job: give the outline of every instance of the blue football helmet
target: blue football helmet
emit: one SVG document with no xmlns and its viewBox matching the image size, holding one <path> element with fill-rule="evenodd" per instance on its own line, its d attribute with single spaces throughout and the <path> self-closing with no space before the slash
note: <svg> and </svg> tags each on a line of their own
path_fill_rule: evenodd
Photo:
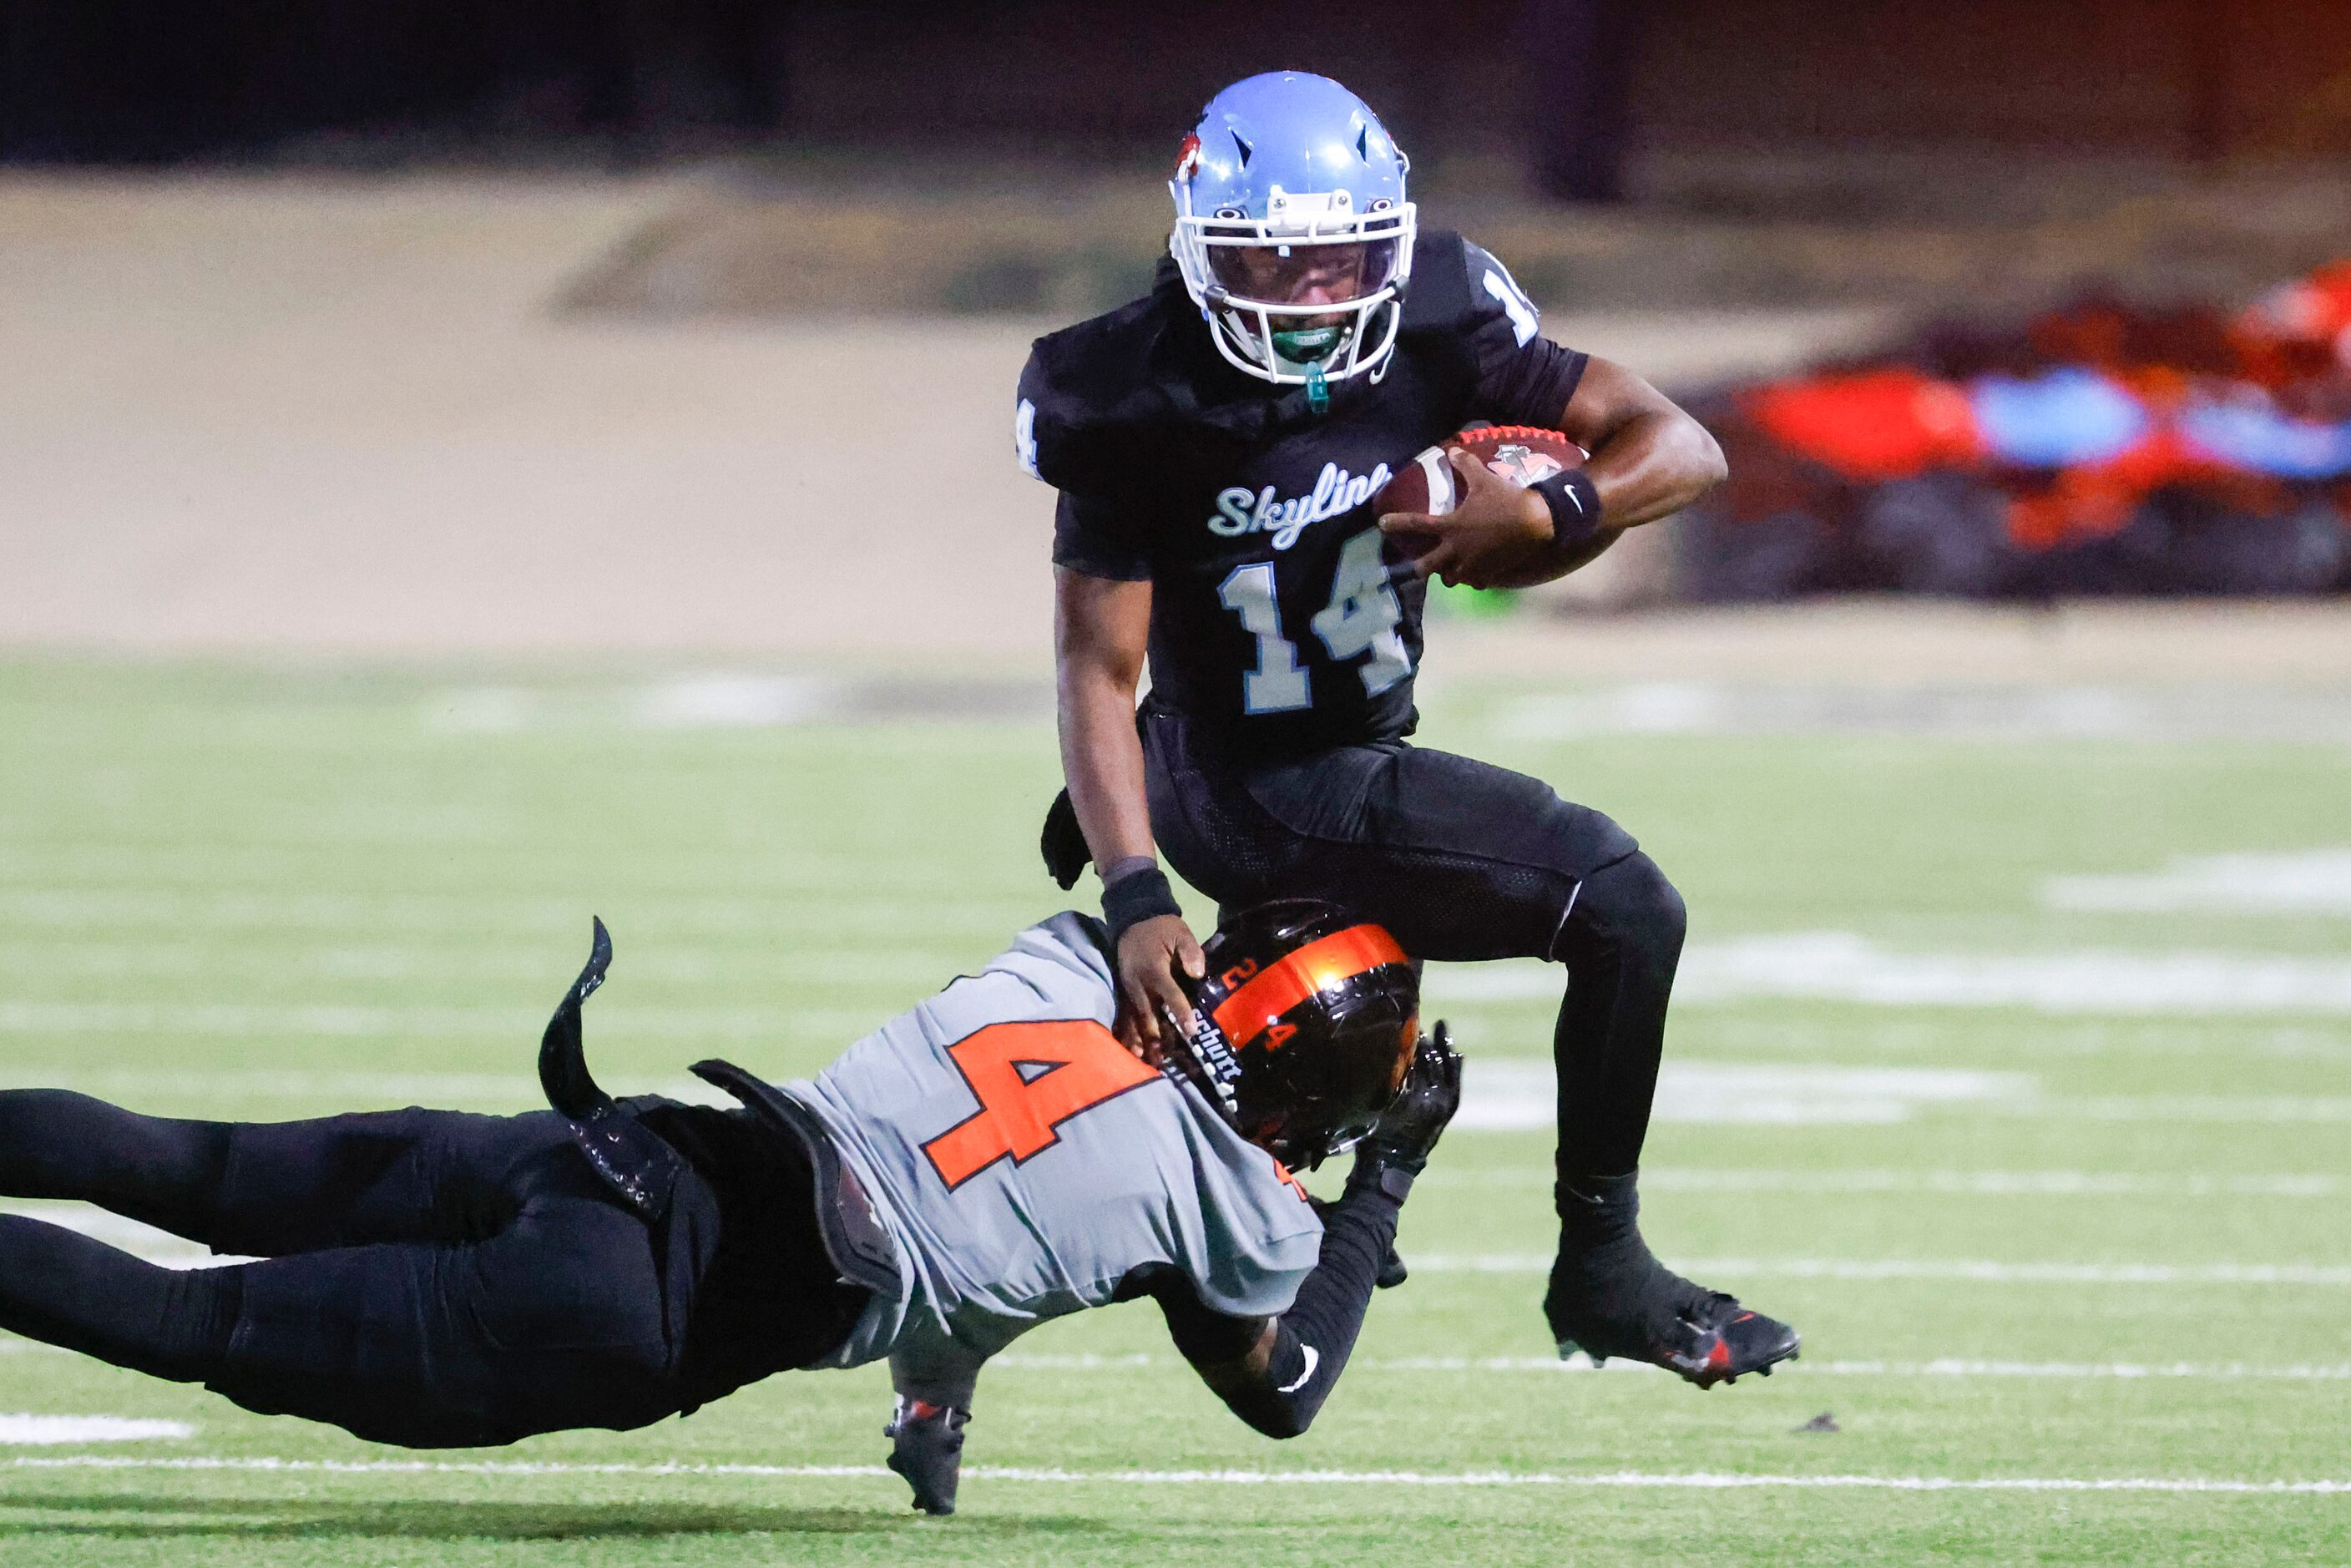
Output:
<svg viewBox="0 0 2351 1568">
<path fill-rule="evenodd" d="M 1366 374 L 1378 381 L 1394 349 L 1415 238 L 1415 208 L 1405 196 L 1408 161 L 1368 107 L 1339 83 L 1317 75 L 1280 71 L 1248 78 L 1217 94 L 1184 141 L 1170 188 L 1177 214 L 1169 248 L 1223 358 L 1247 373 L 1278 384 L 1302 384 L 1318 394 L 1325 382 Z"/>
</svg>

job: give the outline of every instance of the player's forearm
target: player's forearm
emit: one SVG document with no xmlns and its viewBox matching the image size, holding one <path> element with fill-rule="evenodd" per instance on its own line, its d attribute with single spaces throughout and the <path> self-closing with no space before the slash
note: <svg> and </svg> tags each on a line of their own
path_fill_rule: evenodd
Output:
<svg viewBox="0 0 2351 1568">
<path fill-rule="evenodd" d="M 1696 502 L 1723 481 L 1729 472 L 1719 446 L 1701 423 L 1677 408 L 1642 412 L 1626 421 L 1595 448 L 1585 468 L 1602 500 L 1602 519 L 1608 529 L 1618 531 L 1664 517 Z"/>
<path fill-rule="evenodd" d="M 1489 571 L 1485 587 L 1529 588 L 1566 576 L 1604 553 L 1629 528 L 1671 515 L 1702 497 L 1727 476 L 1727 466 L 1714 437 L 1697 421 L 1640 382 L 1639 405 L 1612 409 L 1610 419 L 1596 429 L 1567 432 L 1591 443 L 1591 458 L 1583 470 L 1600 503 L 1597 526 L 1584 526 L 1583 517 L 1565 520 L 1576 524 L 1503 570 Z M 1550 511 L 1539 496 L 1528 495 L 1530 510 Z M 1564 519 L 1553 515 L 1549 520 L 1557 531 Z"/>
<path fill-rule="evenodd" d="M 1134 704 L 1146 654 L 1152 591 L 1150 583 L 1100 579 L 1065 567 L 1056 570 L 1056 674 L 1061 756 L 1071 806 L 1097 868 L 1106 871 L 1123 859 L 1155 854 L 1145 792 L 1143 754 L 1135 728 Z"/>
<path fill-rule="evenodd" d="M 1357 1338 L 1382 1266 L 1395 1239 L 1401 1205 L 1385 1193 L 1352 1185 L 1345 1197 L 1324 1211 L 1324 1234 L 1317 1267 L 1301 1284 L 1290 1310 L 1270 1322 L 1257 1346 L 1245 1360 L 1202 1371 L 1205 1379 L 1238 1417 L 1263 1435 L 1277 1438 L 1295 1437 L 1308 1430 L 1344 1369 Z"/>
<path fill-rule="evenodd" d="M 1149 821 L 1142 749 L 1135 727 L 1133 687 L 1100 672 L 1063 669 L 1060 684 L 1060 744 L 1065 780 L 1078 821 L 1097 867 L 1106 869 L 1124 859 L 1156 854 Z"/>
<path fill-rule="evenodd" d="M 1602 502 L 1600 522 L 1619 530 L 1654 521 L 1691 505 L 1724 480 L 1728 471 L 1720 448 L 1702 424 L 1636 373 L 1619 364 L 1596 357 L 1588 362 L 1560 417 L 1558 427 L 1592 455 L 1584 468 Z"/>
</svg>

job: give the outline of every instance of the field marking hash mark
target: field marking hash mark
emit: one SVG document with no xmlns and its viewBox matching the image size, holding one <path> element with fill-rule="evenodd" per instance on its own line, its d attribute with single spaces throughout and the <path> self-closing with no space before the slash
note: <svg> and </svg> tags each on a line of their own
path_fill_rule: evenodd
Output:
<svg viewBox="0 0 2351 1568">
<path fill-rule="evenodd" d="M 987 1480 L 1134 1486 L 1241 1485 L 1378 1485 L 1427 1487 L 1550 1487 L 1715 1490 L 1876 1490 L 1925 1492 L 1948 1490 L 2351 1495 L 2351 1479 L 2249 1479 L 2220 1478 L 2068 1478 L 1752 1474 L 1729 1472 L 1652 1473 L 1634 1471 L 1580 1473 L 1490 1471 L 1170 1469 L 1072 1470 L 1056 1468 L 977 1466 L 965 1469 L 965 1478 Z M 884 1479 L 893 1474 L 882 1465 L 810 1465 L 520 1461 L 314 1460 L 258 1458 L 75 1456 L 12 1458 L 5 1463 L 16 1469 L 164 1470 L 312 1474 L 449 1474 L 509 1476 L 745 1477 L 772 1479 Z"/>
</svg>

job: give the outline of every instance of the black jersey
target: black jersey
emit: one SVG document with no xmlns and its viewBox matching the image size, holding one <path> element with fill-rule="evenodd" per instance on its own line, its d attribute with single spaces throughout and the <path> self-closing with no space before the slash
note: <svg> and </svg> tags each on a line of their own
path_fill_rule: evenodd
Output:
<svg viewBox="0 0 2351 1568">
<path fill-rule="evenodd" d="M 1037 341 L 1019 384 L 1016 430 L 1022 466 L 1061 490 L 1053 560 L 1089 575 L 1155 584 L 1149 652 L 1153 697 L 1257 757 L 1395 737 L 1410 732 L 1426 587 L 1414 580 L 1393 584 L 1371 497 L 1418 452 L 1474 421 L 1556 426 L 1587 360 L 1541 337 L 1535 309 L 1501 264 L 1456 233 L 1427 230 L 1419 237 L 1394 355 L 1378 382 L 1364 375 L 1330 384 L 1327 411 L 1314 413 L 1302 388 L 1274 386 L 1224 361 L 1170 262 L 1144 298 Z"/>
</svg>

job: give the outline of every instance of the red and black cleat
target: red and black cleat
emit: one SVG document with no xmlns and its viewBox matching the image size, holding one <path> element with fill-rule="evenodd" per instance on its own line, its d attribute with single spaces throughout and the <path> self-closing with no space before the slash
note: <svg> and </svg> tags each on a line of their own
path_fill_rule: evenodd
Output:
<svg viewBox="0 0 2351 1568">
<path fill-rule="evenodd" d="M 1593 1333 L 1588 1341 L 1563 1334 L 1557 1343 L 1562 1359 L 1581 1349 L 1597 1367 L 1610 1356 L 1644 1362 L 1669 1370 L 1703 1390 L 1751 1373 L 1769 1377 L 1774 1364 L 1799 1357 L 1802 1340 L 1794 1328 L 1748 1309 L 1729 1295 L 1710 1291 L 1690 1308 L 1677 1314 L 1666 1333 L 1644 1336 L 1638 1344 L 1615 1335 Z"/>
<path fill-rule="evenodd" d="M 1627 1175 L 1562 1181 L 1559 1189 L 1562 1220 L 1562 1250 L 1554 1264 L 1542 1308 L 1562 1359 L 1581 1349 L 1596 1365 L 1612 1357 L 1641 1362 L 1668 1369 L 1702 1389 L 1753 1373 L 1768 1375 L 1772 1365 L 1798 1356 L 1801 1340 L 1793 1328 L 1745 1308 L 1730 1295 L 1708 1290 L 1663 1267 L 1639 1236 L 1636 1177 Z"/>
<path fill-rule="evenodd" d="M 1733 1297 L 1712 1292 L 1698 1312 L 1682 1320 L 1691 1335 L 1687 1346 L 1667 1349 L 1659 1363 L 1704 1390 L 1719 1383 L 1731 1383 L 1750 1372 L 1768 1377 L 1776 1363 L 1798 1358 L 1802 1340 L 1791 1326 L 1742 1307 Z"/>
</svg>

